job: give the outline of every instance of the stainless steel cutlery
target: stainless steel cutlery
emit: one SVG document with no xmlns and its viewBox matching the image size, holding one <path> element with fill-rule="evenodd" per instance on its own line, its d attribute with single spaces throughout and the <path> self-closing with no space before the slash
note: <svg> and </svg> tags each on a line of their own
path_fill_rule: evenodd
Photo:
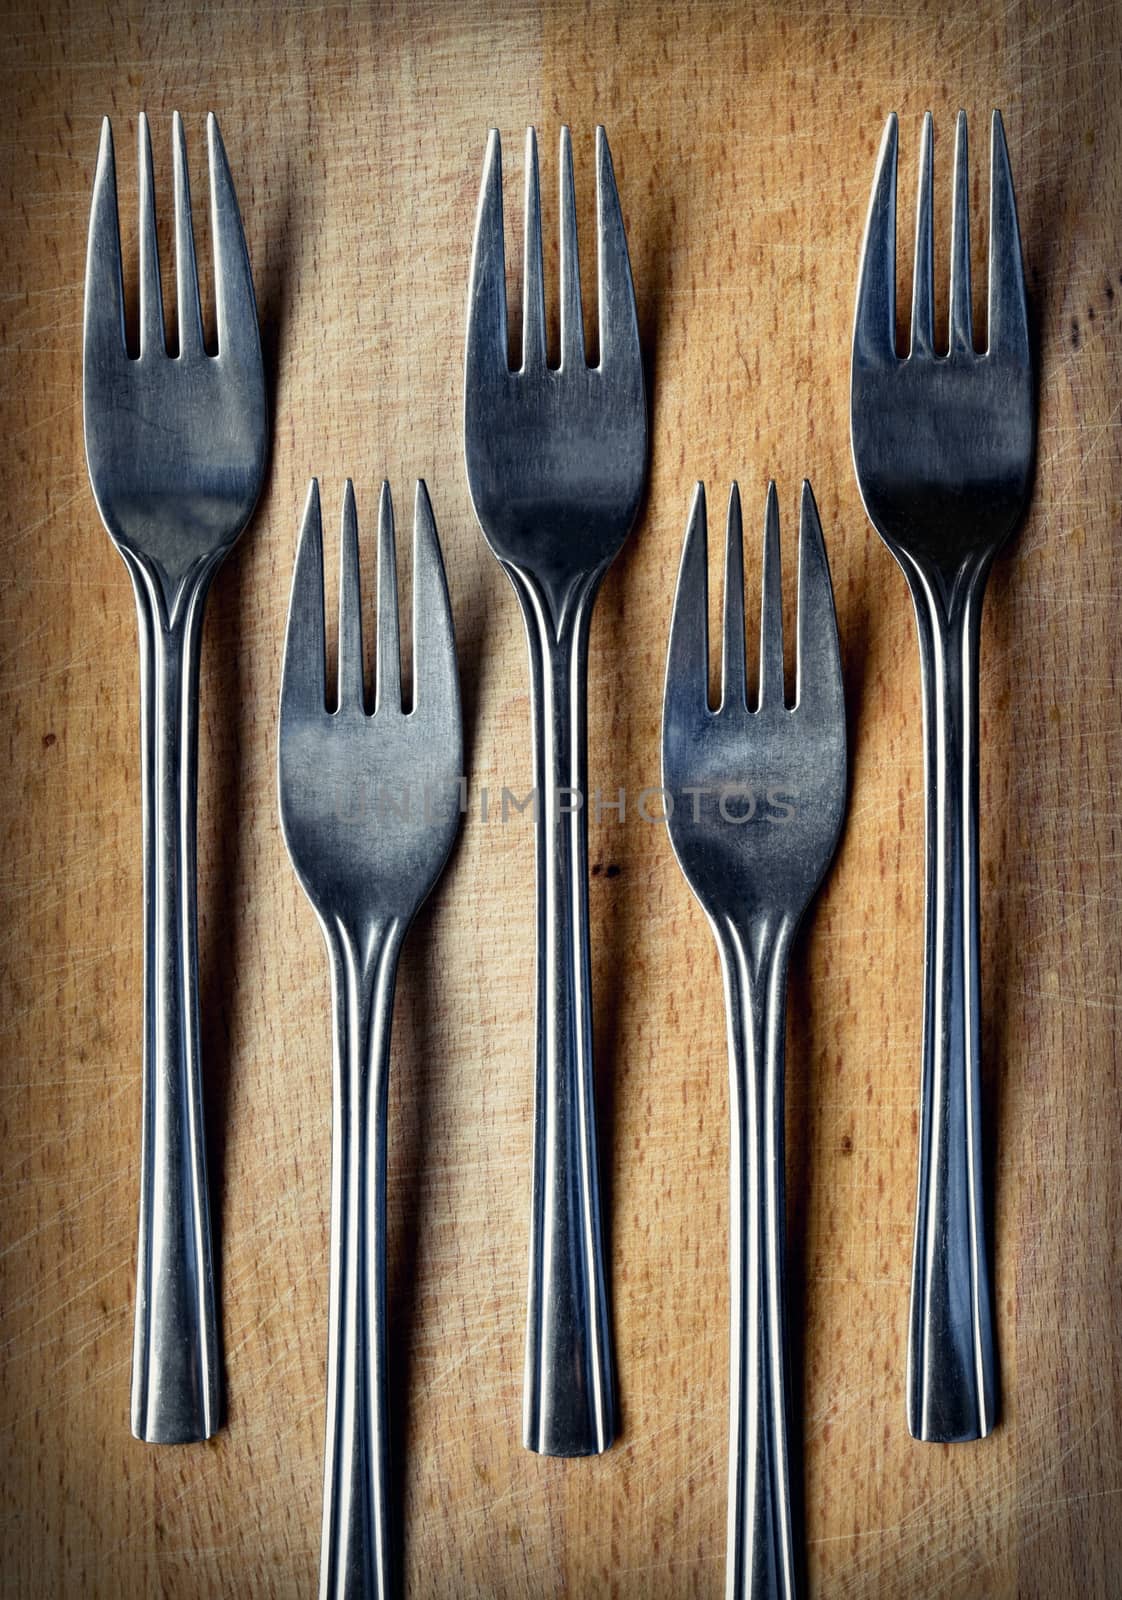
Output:
<svg viewBox="0 0 1122 1600">
<path fill-rule="evenodd" d="M 342 521 L 336 709 L 327 711 L 322 539 L 318 484 L 312 481 L 295 563 L 284 658 L 278 749 L 279 814 L 292 863 L 323 930 L 330 965 L 334 1021 L 330 1329 L 320 1595 L 325 1600 L 392 1594 L 385 1285 L 386 1248 L 387 1097 L 393 1003 L 398 958 L 409 926 L 447 861 L 459 825 L 462 731 L 454 636 L 444 570 L 426 489 L 418 483 L 414 524 L 412 706 L 403 709 L 393 513 L 388 485 L 382 487 L 378 532 L 376 691 L 372 715 L 365 704 L 357 519 L 351 483 L 346 485 Z"/>
<path fill-rule="evenodd" d="M 560 133 L 560 354 L 548 360 L 537 141 L 527 132 L 521 354 L 512 368 L 508 332 L 500 135 L 488 137 L 468 290 L 463 417 L 466 476 L 477 521 L 520 601 L 529 647 L 536 866 L 537 1013 L 523 1443 L 542 1455 L 590 1456 L 610 1447 L 617 1419 L 597 1148 L 589 946 L 586 722 L 590 618 L 601 582 L 635 522 L 648 474 L 647 398 L 627 242 L 606 134 L 597 127 L 598 356 L 586 355 L 570 131 Z M 85 286 L 83 384 L 86 455 L 96 506 L 132 578 L 139 624 L 144 894 L 143 1118 L 131 1426 L 141 1440 L 176 1442 L 209 1438 L 220 1421 L 220 1364 L 200 1082 L 195 872 L 199 657 L 204 605 L 215 571 L 254 512 L 270 443 L 253 283 L 229 167 L 213 115 L 208 130 L 217 350 L 204 346 L 182 121 L 173 120 L 177 324 L 174 355 L 165 337 L 148 122 L 139 117 L 139 333 L 129 354 L 112 136 L 105 120 L 94 180 Z M 1035 440 L 1034 388 L 1019 232 L 1002 119 L 995 111 L 991 131 L 987 349 L 975 350 L 971 303 L 966 117 L 959 113 L 954 163 L 948 350 L 935 350 L 932 119 L 923 122 L 909 353 L 896 353 L 896 116 L 883 133 L 863 246 L 852 344 L 850 441 L 863 506 L 908 579 L 919 631 L 926 793 L 926 935 L 918 1186 L 907 1375 L 907 1425 L 919 1440 L 980 1439 L 994 1426 L 996 1372 L 981 1163 L 978 808 L 979 630 L 986 576 L 1029 496 Z M 393 507 L 384 483 L 378 512 L 375 686 L 365 684 L 358 523 L 351 481 L 343 494 L 336 692 L 327 686 L 321 499 L 312 480 L 295 557 L 279 705 L 278 798 L 284 842 L 327 942 L 334 1019 L 330 1311 L 320 1600 L 394 1593 L 387 1379 L 386 1266 L 387 1093 L 395 977 L 407 930 L 449 859 L 464 802 L 463 740 L 452 612 L 428 492 L 418 482 L 414 514 L 411 704 L 404 705 Z M 730 1077 L 730 1408 L 726 1591 L 730 1600 L 793 1600 L 800 1588 L 801 1538 L 792 1509 L 784 1200 L 784 1060 L 787 980 L 793 940 L 837 850 L 847 800 L 846 718 L 833 590 L 814 496 L 804 481 L 800 511 L 795 694 L 785 696 L 778 497 L 770 484 L 765 507 L 758 681 L 749 706 L 741 503 L 734 483 L 726 517 L 720 705 L 710 708 L 705 488 L 691 505 L 671 620 L 662 717 L 662 790 L 674 854 L 714 933 L 724 980 Z"/>
<path fill-rule="evenodd" d="M 128 569 L 135 595 L 139 633 L 144 890 L 144 1037 L 140 1212 L 132 1394 L 132 1431 L 143 1440 L 163 1443 L 207 1439 L 219 1423 L 220 1370 L 200 1079 L 196 923 L 196 798 L 199 657 L 204 605 L 212 578 L 252 514 L 263 481 L 268 445 L 265 386 L 252 278 L 229 167 L 214 116 L 207 119 L 218 352 L 204 349 L 183 127 L 177 114 L 173 130 L 178 347 L 171 357 L 165 343 L 149 132 L 144 115 L 139 118 L 139 355 L 132 359 L 127 348 L 113 144 L 108 119 L 104 122 L 93 190 L 85 289 L 83 376 L 85 443 L 91 484 L 101 517 Z"/>
<path fill-rule="evenodd" d="M 586 362 L 569 130 L 561 130 L 560 366 L 547 365 L 536 138 L 527 134 L 522 362 L 515 372 L 509 365 L 499 133 L 492 131 L 487 148 L 471 266 L 465 368 L 464 431 L 467 475 L 476 515 L 521 604 L 529 644 L 536 821 L 538 994 L 530 1265 L 523 1427 L 526 1448 L 550 1455 L 585 1455 L 608 1449 L 615 1431 L 614 1383 L 600 1206 L 593 1076 L 587 890 L 587 660 L 590 614 L 602 579 L 635 520 L 648 468 L 646 398 L 627 245 L 606 134 L 596 129 L 599 271 L 599 361 Z"/>
<path fill-rule="evenodd" d="M 814 497 L 804 481 L 800 516 L 796 693 L 793 705 L 785 703 L 778 507 L 774 484 L 769 486 L 765 516 L 758 690 L 751 710 L 747 695 L 741 512 L 738 488 L 731 488 L 726 531 L 721 705 L 713 711 L 708 704 L 708 599 L 706 506 L 703 486 L 696 491 L 685 540 L 671 625 L 665 685 L 662 742 L 663 784 L 672 801 L 667 830 L 677 859 L 713 930 L 721 960 L 727 1011 L 731 1121 L 731 1252 L 730 1415 L 727 1562 L 727 1596 L 791 1600 L 797 1590 L 799 1559 L 791 1508 L 788 1417 L 790 1405 L 786 1335 L 784 1159 L 784 1061 L 788 962 L 795 932 L 835 853 L 846 800 L 846 729 L 839 645 L 830 577 Z"/>
<path fill-rule="evenodd" d="M 992 560 L 1019 520 L 1031 481 L 1035 426 L 1033 379 L 1017 214 L 1001 116 L 992 117 L 987 350 L 975 350 L 972 326 L 966 117 L 957 121 L 951 237 L 949 350 L 940 354 L 934 347 L 931 117 L 925 118 L 921 143 L 910 352 L 902 358 L 896 352 L 895 271 L 896 116 L 889 116 L 877 163 L 861 261 L 852 352 L 851 437 L 858 484 L 868 516 L 901 566 L 912 594 L 919 638 L 926 791 L 926 929 L 919 1169 L 907 1376 L 907 1426 L 918 1440 L 951 1441 L 984 1437 L 994 1425 L 996 1372 L 985 1233 L 981 1148 L 978 809 L 978 656 L 982 599 Z"/>
</svg>

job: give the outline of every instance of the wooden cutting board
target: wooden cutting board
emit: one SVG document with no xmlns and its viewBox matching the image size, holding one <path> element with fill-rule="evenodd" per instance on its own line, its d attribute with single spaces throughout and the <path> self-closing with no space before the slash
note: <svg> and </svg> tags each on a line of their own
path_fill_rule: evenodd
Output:
<svg viewBox="0 0 1122 1600">
<path fill-rule="evenodd" d="M 727 1387 L 727 1089 L 722 998 L 713 943 L 658 826 L 608 813 L 590 830 L 594 1000 L 623 1434 L 602 1460 L 539 1460 L 519 1446 L 532 1086 L 533 894 L 530 819 L 483 820 L 479 792 L 529 787 L 528 665 L 516 602 L 473 521 L 462 465 L 459 418 L 466 271 L 487 127 L 502 128 L 514 235 L 524 126 L 541 130 L 547 238 L 555 234 L 557 128 L 573 127 L 582 224 L 591 223 L 593 128 L 607 125 L 625 212 L 654 401 L 651 494 L 599 601 L 592 641 L 590 771 L 606 792 L 657 784 L 661 680 L 672 591 L 693 480 L 719 505 L 736 475 L 754 528 L 773 474 L 791 535 L 801 476 L 813 478 L 833 567 L 849 697 L 852 793 L 842 852 L 796 953 L 788 1047 L 790 1267 L 810 1589 L 826 1597 L 1122 1595 L 1119 988 L 1122 207 L 1122 23 L 1112 5 L 882 0 L 747 6 L 715 3 L 113 6 L 16 1 L 5 25 L 1 262 L 3 889 L 0 1589 L 11 1595 L 307 1596 L 316 1589 L 326 1340 L 330 1077 L 327 973 L 321 939 L 282 848 L 275 798 L 277 678 L 298 512 L 314 472 L 334 527 L 348 473 L 369 531 L 383 475 L 407 505 L 416 475 L 427 478 L 444 543 L 460 644 L 473 801 L 454 860 L 408 946 L 398 983 L 391 1117 L 391 1343 L 409 1595 L 711 1597 L 723 1594 Z M 135 114 L 152 117 L 159 195 L 170 192 L 170 112 L 183 112 L 200 193 L 205 111 L 218 113 L 242 203 L 274 390 L 273 466 L 258 517 L 214 587 L 202 671 L 199 899 L 207 1112 L 220 1263 L 229 1424 L 207 1447 L 144 1448 L 127 1429 L 139 1125 L 141 978 L 137 673 L 132 595 L 89 495 L 82 445 L 80 338 L 87 207 L 101 115 L 114 117 L 126 242 L 135 245 Z M 939 224 L 945 261 L 952 115 L 963 105 L 974 130 L 973 222 L 983 259 L 989 109 L 1005 111 L 1039 349 L 1040 457 L 1032 511 L 990 581 L 983 647 L 982 855 L 987 1179 L 993 1202 L 1003 1420 L 978 1446 L 923 1447 L 905 1434 L 903 1380 L 916 1148 L 922 937 L 922 792 L 918 666 L 908 592 L 861 510 L 848 453 L 848 351 L 856 266 L 876 147 L 887 111 L 901 113 L 901 237 L 909 238 L 921 112 L 935 112 Z"/>
</svg>

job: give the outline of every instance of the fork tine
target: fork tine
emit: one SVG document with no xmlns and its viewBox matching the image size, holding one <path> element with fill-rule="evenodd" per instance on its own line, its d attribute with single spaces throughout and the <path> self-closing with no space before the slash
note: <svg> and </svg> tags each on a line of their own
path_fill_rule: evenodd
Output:
<svg viewBox="0 0 1122 1600">
<path fill-rule="evenodd" d="M 775 481 L 770 480 L 767 492 L 763 548 L 760 649 L 760 671 L 757 707 L 762 710 L 774 697 L 781 706 L 784 702 L 783 634 L 779 512 Z"/>
<path fill-rule="evenodd" d="M 323 711 L 325 707 L 325 646 L 323 556 L 320 498 L 318 480 L 312 477 L 297 546 L 286 634 L 281 697 L 281 716 L 298 718 L 312 711 Z"/>
<path fill-rule="evenodd" d="M 546 366 L 546 339 L 538 160 L 536 131 L 532 127 L 527 130 L 525 161 L 524 293 L 523 298 L 523 337 L 522 368 L 523 372 L 540 371 Z"/>
<path fill-rule="evenodd" d="M 156 231 L 155 203 L 150 134 L 147 115 L 141 111 L 138 120 L 138 163 L 140 270 L 139 292 L 140 327 L 139 350 L 141 356 L 153 353 L 166 354 L 159 261 Z"/>
<path fill-rule="evenodd" d="M 387 708 L 393 711 L 401 711 L 400 653 L 394 518 L 389 481 L 383 481 L 379 509 L 377 584 L 376 712 Z"/>
<path fill-rule="evenodd" d="M 1001 113 L 995 109 L 992 117 L 991 140 L 991 173 L 989 255 L 988 343 L 990 352 L 1013 355 L 1027 362 L 1029 358 L 1028 322 L 1019 228 L 1008 154 Z"/>
<path fill-rule="evenodd" d="M 445 572 L 432 509 L 425 481 L 417 480 L 415 501 L 413 551 L 413 708 L 446 705 L 459 699 L 453 622 Z"/>
<path fill-rule="evenodd" d="M 969 353 L 973 351 L 969 230 L 969 177 L 967 123 L 965 111 L 959 110 L 956 120 L 951 242 L 950 313 L 950 348 L 952 352 Z"/>
<path fill-rule="evenodd" d="M 472 376 L 498 367 L 507 371 L 509 358 L 503 229 L 501 146 L 498 129 L 489 132 L 474 238 L 470 273 L 466 360 L 469 390 Z"/>
<path fill-rule="evenodd" d="M 896 114 L 891 112 L 887 120 L 878 157 L 863 245 L 858 287 L 854 337 L 855 352 L 868 358 L 883 359 L 895 356 L 895 229 L 898 124 Z"/>
<path fill-rule="evenodd" d="M 723 616 L 722 694 L 721 707 L 746 709 L 747 704 L 742 515 L 738 484 L 734 481 L 731 487 L 727 511 Z"/>
<path fill-rule="evenodd" d="M 685 537 L 671 621 L 664 698 L 664 726 L 678 715 L 691 719 L 708 710 L 708 607 L 706 502 L 704 484 L 697 482 Z"/>
<path fill-rule="evenodd" d="M 844 711 L 840 649 L 832 585 L 818 510 L 809 480 L 804 479 L 801 499 L 798 571 L 797 668 L 796 707 L 842 716 Z"/>
<path fill-rule="evenodd" d="M 638 323 L 633 282 L 621 209 L 606 132 L 601 125 L 596 131 L 597 171 L 599 309 L 599 343 L 601 368 L 608 361 L 630 356 L 638 363 L 640 352 Z"/>
<path fill-rule="evenodd" d="M 252 275 L 240 212 L 225 150 L 216 117 L 209 112 L 207 122 L 212 234 L 213 240 L 217 337 L 219 355 L 228 350 L 237 356 L 259 357 L 260 339 Z"/>
<path fill-rule="evenodd" d="M 338 704 L 340 712 L 348 707 L 364 710 L 361 596 L 356 505 L 352 480 L 348 477 L 345 482 L 341 526 L 338 651 L 337 680 Z"/>
<path fill-rule="evenodd" d="M 173 115 L 174 180 L 178 334 L 180 357 L 201 355 L 204 349 L 200 302 L 191 212 L 190 190 L 183 123 L 177 110 Z"/>
<path fill-rule="evenodd" d="M 561 369 L 585 365 L 585 353 L 571 140 L 569 127 L 563 125 L 560 136 L 561 172 L 560 187 L 561 244 L 560 253 L 560 319 Z"/>
<path fill-rule="evenodd" d="M 932 355 L 934 350 L 934 272 L 933 249 L 933 151 L 933 126 L 931 112 L 924 115 L 922 128 L 917 199 L 911 340 L 911 354 Z"/>
<path fill-rule="evenodd" d="M 84 304 L 84 353 L 86 361 L 102 361 L 126 354 L 123 284 L 113 143 L 110 122 L 107 116 L 103 119 L 91 202 Z"/>
</svg>

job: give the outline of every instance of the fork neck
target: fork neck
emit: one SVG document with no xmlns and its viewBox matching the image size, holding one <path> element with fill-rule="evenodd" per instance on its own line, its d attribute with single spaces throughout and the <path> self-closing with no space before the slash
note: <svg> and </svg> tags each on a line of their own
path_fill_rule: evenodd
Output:
<svg viewBox="0 0 1122 1600">
<path fill-rule="evenodd" d="M 727 969 L 732 961 L 743 985 L 745 1004 L 761 1005 L 776 972 L 785 974 L 792 942 L 797 926 L 797 919 L 784 912 L 756 911 L 746 916 L 723 917 L 713 922 L 723 965 Z"/>
<path fill-rule="evenodd" d="M 973 553 L 954 564 L 942 565 L 924 556 L 920 557 L 894 544 L 893 552 L 904 572 L 918 614 L 922 611 L 920 618 L 921 631 L 929 624 L 934 629 L 936 642 L 944 642 L 980 611 L 981 602 L 995 552 L 991 549 Z"/>
<path fill-rule="evenodd" d="M 517 593 L 527 625 L 546 657 L 572 658 L 574 647 L 582 631 L 587 635 L 587 624 L 599 587 L 610 563 L 574 574 L 571 570 L 556 572 L 529 569 L 504 561 L 504 567 Z"/>
<path fill-rule="evenodd" d="M 184 566 L 182 570 L 167 567 L 162 561 L 119 544 L 119 549 L 132 578 L 139 604 L 144 604 L 158 637 L 158 642 L 177 651 L 185 638 L 192 614 L 205 600 L 211 583 L 229 548 L 224 546 Z"/>
<path fill-rule="evenodd" d="M 345 915 L 329 916 L 321 915 L 320 920 L 328 950 L 333 985 L 338 995 L 369 1001 L 380 971 L 394 971 L 407 930 L 405 919 L 388 915 L 363 917 Z"/>
</svg>

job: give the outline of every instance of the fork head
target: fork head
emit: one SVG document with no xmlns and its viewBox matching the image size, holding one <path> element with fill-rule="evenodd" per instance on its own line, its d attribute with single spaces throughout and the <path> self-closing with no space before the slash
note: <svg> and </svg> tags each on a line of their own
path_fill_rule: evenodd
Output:
<svg viewBox="0 0 1122 1600">
<path fill-rule="evenodd" d="M 950 592 L 963 574 L 984 570 L 1019 518 L 1030 486 L 1034 432 L 1033 381 L 1019 231 L 1001 113 L 992 117 L 987 351 L 974 349 L 971 307 L 966 117 L 960 111 L 956 128 L 950 276 L 949 350 L 943 355 L 933 349 L 932 121 L 925 116 L 920 159 L 910 354 L 900 359 L 895 348 L 895 222 L 897 118 L 890 114 L 880 149 L 866 229 L 858 287 L 851 372 L 851 440 L 857 479 L 868 516 L 910 576 L 916 566 Z"/>
<path fill-rule="evenodd" d="M 803 481 L 798 568 L 797 693 L 794 706 L 785 705 L 778 507 L 774 483 L 769 486 L 765 516 L 759 678 L 756 709 L 749 710 L 746 689 L 741 511 L 737 485 L 731 488 L 726 531 L 722 698 L 715 712 L 708 705 L 708 606 L 706 510 L 703 484 L 697 486 L 686 534 L 671 625 L 663 711 L 663 784 L 670 797 L 668 831 L 683 874 L 714 925 L 728 919 L 738 926 L 761 915 L 797 923 L 826 872 L 840 833 L 846 794 L 846 732 L 839 644 L 831 583 L 819 519 L 810 485 Z"/>
<path fill-rule="evenodd" d="M 176 112 L 173 121 L 178 353 L 171 358 L 166 347 L 156 234 L 150 139 L 146 116 L 139 117 L 139 355 L 132 359 L 127 348 L 113 141 L 108 119 L 104 120 L 93 190 L 85 288 L 83 379 L 86 453 L 92 487 L 103 522 L 124 556 L 141 563 L 160 584 L 169 611 L 193 574 L 213 569 L 247 523 L 264 479 L 268 438 L 265 385 L 253 285 L 236 197 L 216 118 L 207 117 L 218 349 L 212 357 L 204 347 L 182 120 Z"/>
<path fill-rule="evenodd" d="M 413 544 L 413 708 L 402 709 L 394 522 L 389 486 L 383 483 L 379 515 L 375 710 L 365 710 L 357 522 L 353 489 L 348 479 L 343 504 L 339 606 L 337 710 L 326 710 L 322 535 L 318 482 L 312 480 L 297 550 L 286 638 L 280 710 L 278 773 L 281 826 L 297 874 L 320 919 L 357 935 L 372 920 L 410 920 L 431 889 L 451 849 L 459 823 L 462 732 L 453 625 L 443 565 L 425 483 L 417 484 Z"/>
<path fill-rule="evenodd" d="M 547 366 L 537 154 L 534 130 L 528 132 L 526 149 L 523 355 L 520 370 L 509 370 L 500 139 L 493 129 L 487 147 L 470 276 L 465 369 L 465 450 L 468 480 L 475 511 L 488 541 L 499 560 L 536 577 L 559 613 L 576 576 L 608 567 L 635 520 L 645 480 L 647 453 L 646 401 L 634 293 L 622 217 L 606 134 L 601 126 L 596 134 L 599 273 L 599 363 L 587 364 L 582 316 L 570 136 L 567 127 L 561 130 L 561 358 L 559 368 Z"/>
</svg>

